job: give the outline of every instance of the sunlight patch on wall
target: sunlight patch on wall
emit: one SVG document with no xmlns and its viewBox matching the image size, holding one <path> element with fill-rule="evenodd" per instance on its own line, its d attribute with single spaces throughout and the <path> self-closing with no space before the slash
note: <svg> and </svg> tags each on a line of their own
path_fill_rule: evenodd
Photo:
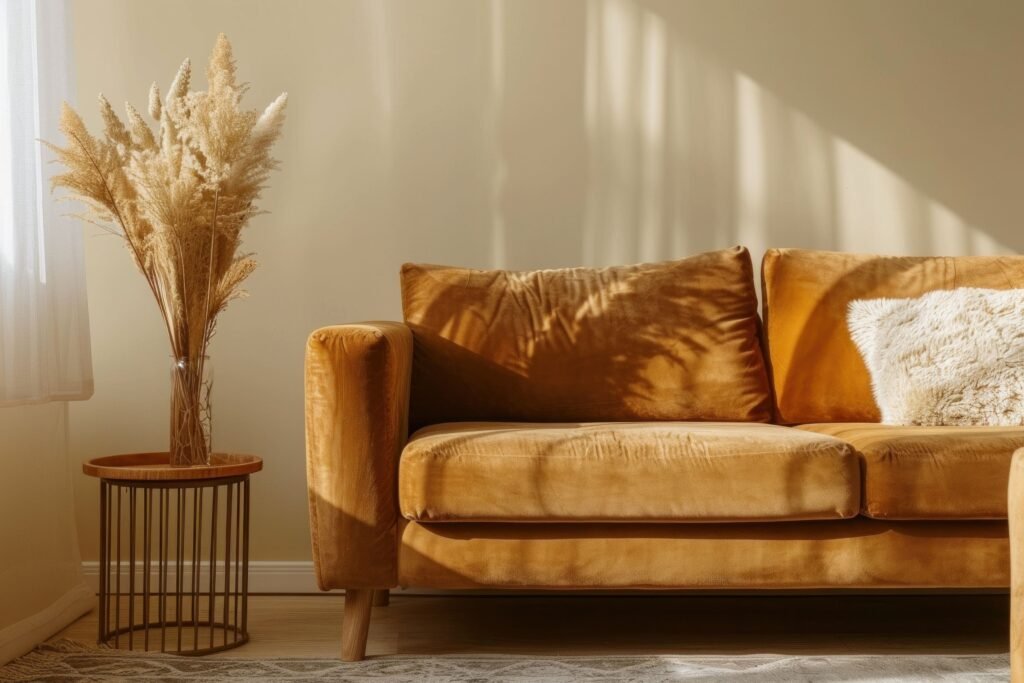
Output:
<svg viewBox="0 0 1024 683">
<path fill-rule="evenodd" d="M 667 32 L 664 20 L 651 14 L 644 14 L 640 26 L 642 40 L 641 57 L 642 89 L 640 101 L 641 152 L 640 203 L 640 228 L 639 259 L 652 262 L 661 258 L 664 251 L 661 238 L 661 226 L 664 220 L 663 199 L 665 176 L 665 137 L 667 49 Z"/>
<path fill-rule="evenodd" d="M 507 234 L 502 204 L 502 198 L 507 178 L 507 163 L 504 157 L 501 133 L 501 113 L 505 103 L 505 46 L 504 42 L 505 24 L 504 6 L 501 0 L 489 0 L 488 7 L 490 22 L 490 110 L 487 115 L 493 130 L 491 135 L 493 162 L 490 187 L 491 221 L 491 267 L 504 268 L 507 262 Z"/>
<path fill-rule="evenodd" d="M 638 228 L 637 197 L 639 171 L 637 162 L 642 150 L 638 135 L 642 125 L 640 78 L 643 64 L 637 49 L 641 42 L 639 17 L 633 6 L 624 0 L 611 0 L 588 6 L 586 49 L 585 118 L 588 140 L 602 140 L 601 146 L 591 145 L 588 166 L 588 194 L 586 226 L 584 231 L 583 262 L 588 265 L 608 263 L 608 254 L 632 254 L 626 259 L 637 260 L 635 236 Z M 607 230 L 607 225 L 630 225 L 629 230 Z"/>
<path fill-rule="evenodd" d="M 1011 252 L 978 229 L 970 225 L 948 208 L 917 191 L 903 179 L 846 141 L 836 138 L 833 143 L 835 151 L 837 246 L 840 250 L 925 255 L 962 254 L 994 254 Z"/>
<path fill-rule="evenodd" d="M 599 0 L 588 5 L 584 105 L 589 160 L 586 220 L 582 248 L 584 264 L 597 265 L 666 259 L 739 243 L 749 247 L 755 260 L 769 247 L 795 247 L 900 254 L 1007 254 L 1009 250 L 845 139 L 841 139 L 746 75 L 715 61 L 693 44 L 682 40 L 660 16 L 628 0 Z"/>
<path fill-rule="evenodd" d="M 763 115 L 759 90 L 754 82 L 739 76 L 736 80 L 737 198 L 737 241 L 755 252 L 763 252 L 766 246 L 767 225 L 766 221 L 768 197 L 766 176 L 768 163 L 765 154 L 766 141 L 764 140 Z"/>
</svg>

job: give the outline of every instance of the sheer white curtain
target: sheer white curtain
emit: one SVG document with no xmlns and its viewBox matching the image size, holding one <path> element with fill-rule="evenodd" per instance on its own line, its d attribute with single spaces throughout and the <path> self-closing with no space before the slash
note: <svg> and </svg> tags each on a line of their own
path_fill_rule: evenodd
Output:
<svg viewBox="0 0 1024 683">
<path fill-rule="evenodd" d="M 56 206 L 49 192 L 49 175 L 56 170 L 37 140 L 59 140 L 57 125 L 61 101 L 67 98 L 71 76 L 65 0 L 0 0 L 0 664 L 26 652 L 93 607 L 96 597 L 84 581 L 74 519 L 72 473 L 68 457 L 67 400 L 86 398 L 93 392 L 80 225 L 62 216 L 70 207 Z"/>
<path fill-rule="evenodd" d="M 72 206 L 55 204 L 49 190 L 49 178 L 57 169 L 38 140 L 61 142 L 58 125 L 62 100 L 70 99 L 71 63 L 66 0 L 1 0 L 0 5 L 0 406 L 88 398 L 93 387 L 80 225 L 65 215 Z"/>
</svg>

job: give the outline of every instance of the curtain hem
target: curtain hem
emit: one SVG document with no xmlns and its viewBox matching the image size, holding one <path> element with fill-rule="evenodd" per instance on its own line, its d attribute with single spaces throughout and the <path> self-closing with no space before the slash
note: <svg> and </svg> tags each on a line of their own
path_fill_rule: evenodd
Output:
<svg viewBox="0 0 1024 683">
<path fill-rule="evenodd" d="M 79 391 L 60 393 L 52 393 L 37 397 L 26 398 L 22 399 L 0 400 L 0 408 L 34 405 L 56 402 L 81 401 L 90 399 L 94 393 L 94 388 L 91 384 Z"/>
<path fill-rule="evenodd" d="M 39 644 L 45 641 L 74 621 L 94 608 L 96 603 L 96 595 L 88 588 L 87 583 L 83 582 L 76 585 L 55 601 L 39 612 L 9 626 L 0 631 L 0 666 L 30 651 Z"/>
</svg>

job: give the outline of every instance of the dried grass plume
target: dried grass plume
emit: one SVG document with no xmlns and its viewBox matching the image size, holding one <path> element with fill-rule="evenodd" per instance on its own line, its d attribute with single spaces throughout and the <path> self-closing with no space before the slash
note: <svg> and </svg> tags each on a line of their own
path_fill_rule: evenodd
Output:
<svg viewBox="0 0 1024 683">
<path fill-rule="evenodd" d="M 261 112 L 243 109 L 240 102 L 248 86 L 238 82 L 230 43 L 221 33 L 209 60 L 206 91 L 190 91 L 192 72 L 189 60 L 184 60 L 163 100 L 155 82 L 150 90 L 146 110 L 156 124 L 155 128 L 129 103 L 123 121 L 103 95 L 99 97 L 103 134 L 92 136 L 77 113 L 65 103 L 60 126 L 66 138 L 65 148 L 47 143 L 67 170 L 53 178 L 53 186 L 67 189 L 70 197 L 83 200 L 89 210 L 81 217 L 120 236 L 151 289 L 166 324 L 174 358 L 202 363 L 215 328 L 216 318 L 232 299 L 244 295 L 241 285 L 257 266 L 251 254 L 240 253 L 242 230 L 258 211 L 257 202 L 276 163 L 270 151 L 281 132 L 287 95 L 281 95 Z"/>
</svg>

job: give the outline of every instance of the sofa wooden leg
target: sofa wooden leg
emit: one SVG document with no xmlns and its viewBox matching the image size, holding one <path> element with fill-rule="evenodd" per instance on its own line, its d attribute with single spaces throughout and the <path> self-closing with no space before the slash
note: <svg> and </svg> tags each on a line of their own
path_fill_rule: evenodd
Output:
<svg viewBox="0 0 1024 683">
<path fill-rule="evenodd" d="M 341 660 L 346 661 L 359 661 L 364 659 L 374 593 L 374 589 L 346 589 L 342 629 L 342 647 Z"/>
<path fill-rule="evenodd" d="M 1010 554 L 1011 598 L 1010 621 L 1010 647 L 1011 681 L 1015 683 L 1024 683 L 1024 448 L 1014 452 L 1011 463 L 1008 492 L 1008 515 Z"/>
<path fill-rule="evenodd" d="M 374 591 L 373 602 L 373 607 L 384 607 L 388 606 L 390 601 L 389 598 L 390 594 L 389 589 L 378 589 Z"/>
</svg>

